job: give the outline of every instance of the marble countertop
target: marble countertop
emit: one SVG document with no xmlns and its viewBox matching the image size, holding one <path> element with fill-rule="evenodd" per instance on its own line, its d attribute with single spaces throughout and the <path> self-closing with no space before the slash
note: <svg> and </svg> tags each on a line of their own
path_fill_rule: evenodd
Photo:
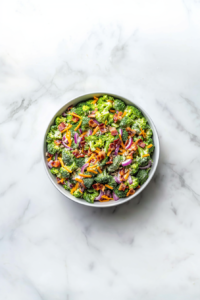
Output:
<svg viewBox="0 0 200 300">
<path fill-rule="evenodd" d="M 88 300 L 92 299 L 139 300 L 200 300 L 200 294 L 200 146 L 200 0 L 131 1 L 76 1 L 7 0 L 0 3 L 0 155 L 1 176 L 0 195 L 0 300 Z M 71 98 L 96 90 L 104 90 L 117 93 L 132 99 L 146 110 L 154 121 L 159 133 L 161 145 L 161 155 L 157 172 L 145 191 L 134 200 L 115 208 L 103 209 L 85 207 L 68 200 L 56 190 L 47 177 L 42 162 L 42 142 L 45 129 L 52 115 Z"/>
</svg>

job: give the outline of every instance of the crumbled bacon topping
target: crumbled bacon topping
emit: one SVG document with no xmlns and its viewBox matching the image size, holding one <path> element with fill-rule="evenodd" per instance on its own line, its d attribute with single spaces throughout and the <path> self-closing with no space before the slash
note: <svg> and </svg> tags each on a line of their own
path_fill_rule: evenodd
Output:
<svg viewBox="0 0 200 300">
<path fill-rule="evenodd" d="M 52 167 L 59 167 L 60 166 L 60 162 L 61 161 L 58 160 L 54 161 L 51 163 Z"/>
<path fill-rule="evenodd" d="M 127 127 L 126 130 L 129 136 L 132 137 L 136 134 L 136 131 L 132 129 L 129 127 Z"/>
<path fill-rule="evenodd" d="M 63 122 L 58 125 L 58 129 L 59 131 L 63 131 L 64 130 L 66 126 L 64 122 Z"/>
<path fill-rule="evenodd" d="M 118 135 L 118 132 L 115 127 L 110 127 L 109 130 L 110 128 L 111 135 L 115 136 Z"/>
<path fill-rule="evenodd" d="M 73 116 L 72 120 L 75 124 L 76 123 L 79 121 L 79 118 L 75 116 Z"/>
<path fill-rule="evenodd" d="M 93 120 L 91 119 L 89 122 L 89 126 L 93 127 L 97 127 L 98 124 Z"/>
<path fill-rule="evenodd" d="M 97 156 L 97 160 L 99 161 L 103 160 L 106 156 L 106 153 L 104 151 L 100 151 Z"/>
<path fill-rule="evenodd" d="M 107 126 L 103 123 L 99 125 L 99 128 L 102 134 L 106 132 L 107 131 L 106 127 Z"/>
<path fill-rule="evenodd" d="M 123 112 L 119 111 L 121 112 L 115 113 L 113 120 L 114 120 L 114 123 L 118 122 L 117 121 L 122 119 Z"/>
<path fill-rule="evenodd" d="M 123 183 L 121 183 L 118 190 L 123 191 L 128 187 Z"/>
<path fill-rule="evenodd" d="M 99 183 L 96 183 L 92 185 L 93 188 L 98 191 L 99 190 L 100 190 L 104 191 L 105 187 L 104 185 Z"/>
</svg>

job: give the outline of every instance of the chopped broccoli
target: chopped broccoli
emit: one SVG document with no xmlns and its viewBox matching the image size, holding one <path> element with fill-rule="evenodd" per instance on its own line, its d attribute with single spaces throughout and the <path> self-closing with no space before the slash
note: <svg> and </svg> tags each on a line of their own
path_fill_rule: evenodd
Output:
<svg viewBox="0 0 200 300">
<path fill-rule="evenodd" d="M 126 116 L 121 119 L 123 120 L 121 120 L 119 125 L 121 126 L 119 127 L 126 127 L 131 126 L 132 122 L 133 124 L 133 119 L 131 119 L 131 117 Z"/>
<path fill-rule="evenodd" d="M 89 106 L 90 110 L 91 111 L 95 110 L 96 106 L 97 105 L 93 104 L 93 101 L 95 100 L 88 100 L 87 102 L 86 100 L 86 105 Z"/>
<path fill-rule="evenodd" d="M 55 122 L 57 126 L 58 125 L 63 122 L 66 122 L 66 118 L 61 116 L 56 117 L 56 118 Z"/>
<path fill-rule="evenodd" d="M 149 150 L 146 145 L 145 148 L 138 147 L 138 151 L 141 157 L 144 155 L 149 154 Z"/>
<path fill-rule="evenodd" d="M 83 178 L 83 180 L 85 187 L 89 189 L 92 185 L 94 181 L 94 179 L 92 178 Z"/>
<path fill-rule="evenodd" d="M 76 170 L 78 168 L 74 160 L 73 163 L 69 166 L 68 167 L 72 172 Z"/>
<path fill-rule="evenodd" d="M 67 191 L 71 191 L 71 189 L 67 183 L 63 185 L 64 189 L 69 190 Z"/>
<path fill-rule="evenodd" d="M 108 112 L 112 107 L 112 103 L 111 102 L 98 100 L 98 104 L 97 105 L 99 113 L 100 112 L 107 111 Z"/>
<path fill-rule="evenodd" d="M 80 107 L 76 106 L 78 107 L 73 107 L 70 112 L 72 112 L 80 116 L 82 116 L 84 113 L 82 107 L 78 106 Z"/>
<path fill-rule="evenodd" d="M 110 145 L 110 141 L 106 141 L 106 143 L 104 149 L 105 153 L 109 152 L 108 151 L 109 145 Z"/>
<path fill-rule="evenodd" d="M 139 184 L 139 179 L 133 176 L 131 176 L 133 183 L 131 184 L 129 184 L 129 188 L 135 189 Z"/>
<path fill-rule="evenodd" d="M 113 159 L 113 164 L 109 165 L 108 170 L 108 172 L 112 172 L 116 171 L 119 167 L 122 161 L 123 161 L 123 157 L 119 155 L 117 156 Z"/>
<path fill-rule="evenodd" d="M 149 158 L 150 157 L 138 157 L 138 155 L 135 159 L 136 162 L 139 166 L 143 167 L 141 166 L 146 166 L 148 164 Z"/>
<path fill-rule="evenodd" d="M 113 176 L 110 175 L 109 178 L 108 185 L 112 186 L 114 189 L 117 185 L 117 184 L 113 177 Z"/>
<path fill-rule="evenodd" d="M 59 151 L 60 151 L 60 147 L 53 142 L 47 145 L 47 150 L 50 154 L 54 154 Z"/>
<path fill-rule="evenodd" d="M 82 108 L 84 112 L 87 112 L 85 113 L 89 112 L 90 108 L 90 107 L 86 105 L 85 104 Z"/>
<path fill-rule="evenodd" d="M 62 152 L 62 157 L 63 161 L 66 165 L 70 165 L 72 164 L 74 160 L 74 156 L 73 155 L 70 151 L 65 148 L 64 148 Z"/>
<path fill-rule="evenodd" d="M 131 175 L 135 174 L 135 172 L 136 174 L 139 168 L 139 164 L 137 163 L 133 163 L 131 166 Z"/>
<path fill-rule="evenodd" d="M 146 139 L 148 139 L 152 137 L 153 133 L 153 132 L 149 125 L 148 126 L 146 130 Z"/>
<path fill-rule="evenodd" d="M 123 131 L 122 139 L 124 143 L 125 141 L 126 143 L 126 141 L 128 138 L 128 133 L 124 128 Z M 118 127 L 118 131 L 119 133 L 119 129 L 121 129 L 123 128 L 119 128 Z"/>
<path fill-rule="evenodd" d="M 99 195 L 99 194 L 100 193 L 95 190 L 94 189 L 92 193 L 89 193 L 88 189 L 87 191 L 85 191 L 83 195 L 83 199 L 90 203 L 94 203 L 95 198 Z"/>
<path fill-rule="evenodd" d="M 136 124 L 134 123 L 131 128 L 135 130 L 137 134 L 140 134 L 141 131 L 138 125 L 139 124 Z M 135 141 L 139 138 L 137 136 L 134 136 L 134 141 Z M 144 139 L 141 137 L 140 137 L 140 138 Z"/>
<path fill-rule="evenodd" d="M 143 117 L 144 118 L 136 119 L 134 122 L 134 126 L 135 124 L 138 128 L 139 126 L 139 129 L 142 129 L 140 128 L 145 129 L 147 125 L 147 120 Z"/>
<path fill-rule="evenodd" d="M 104 169 L 102 173 L 98 174 L 95 178 L 95 181 L 99 183 L 105 184 L 106 182 L 107 184 L 110 178 L 108 177 L 110 177 L 107 173 L 105 169 Z"/>
<path fill-rule="evenodd" d="M 145 142 L 147 146 L 149 145 L 153 145 L 150 149 L 149 147 L 148 149 L 150 155 L 154 150 L 155 146 L 154 146 L 153 142 L 152 138 L 148 138 Z"/>
<path fill-rule="evenodd" d="M 115 98 L 113 106 L 116 111 L 119 111 L 124 112 L 126 106 L 124 102 L 122 100 L 116 99 Z"/>
<path fill-rule="evenodd" d="M 53 141 L 58 139 L 62 139 L 62 135 L 60 131 L 58 130 L 54 130 L 56 131 L 50 131 L 47 135 L 47 140 L 46 138 L 47 143 L 51 143 Z"/>
<path fill-rule="evenodd" d="M 108 119 L 109 115 L 109 112 L 105 110 L 104 110 L 101 112 L 97 111 L 95 114 L 96 120 L 101 123 L 106 123 L 104 122 Z"/>
<path fill-rule="evenodd" d="M 59 168 L 54 168 L 54 167 L 49 171 L 54 175 L 55 175 L 60 178 L 61 176 L 60 171 L 59 173 Z"/>
<path fill-rule="evenodd" d="M 60 173 L 63 179 L 64 178 L 69 178 L 70 176 L 70 174 L 65 168 L 61 167 L 60 169 Z"/>
<path fill-rule="evenodd" d="M 80 189 L 78 189 L 74 191 L 73 196 L 75 196 L 77 198 L 81 198 L 82 196 L 82 191 L 81 193 Z"/>
<path fill-rule="evenodd" d="M 108 121 L 108 125 L 111 125 L 113 123 L 114 115 L 110 113 L 109 112 Z"/>
<path fill-rule="evenodd" d="M 146 169 L 148 170 L 139 170 L 136 176 L 138 178 L 139 182 L 140 186 L 141 185 L 148 179 L 148 174 L 150 169 Z"/>
<path fill-rule="evenodd" d="M 75 141 L 73 139 L 71 146 L 71 148 L 75 149 L 79 148 L 79 143 L 75 143 Z"/>
<path fill-rule="evenodd" d="M 143 116 L 141 112 L 142 111 L 139 111 L 136 107 L 132 106 L 127 106 L 125 110 L 126 114 L 126 116 L 130 117 L 134 119 L 137 118 L 141 118 Z"/>
<path fill-rule="evenodd" d="M 84 131 L 88 128 L 89 128 L 89 124 L 90 118 L 89 118 L 85 116 L 86 117 L 82 117 L 81 129 Z"/>
<path fill-rule="evenodd" d="M 66 116 L 66 121 L 67 123 L 71 123 L 72 121 L 73 116 L 69 114 Z"/>
<path fill-rule="evenodd" d="M 143 136 L 134 136 L 134 142 L 135 142 L 140 139 L 144 140 Z"/>
<path fill-rule="evenodd" d="M 106 165 L 106 163 L 108 160 L 108 156 L 106 156 L 99 164 L 100 167 L 104 167 L 102 166 Z"/>
<path fill-rule="evenodd" d="M 73 124 L 71 128 L 70 129 L 71 134 L 72 138 L 77 131 L 75 131 L 75 129 L 77 126 L 77 124 Z"/>
<path fill-rule="evenodd" d="M 85 163 L 85 157 L 80 157 L 82 158 L 75 158 L 75 162 L 78 168 L 81 168 Z"/>
<path fill-rule="evenodd" d="M 127 193 L 126 189 L 125 191 L 118 190 L 118 187 L 114 189 L 114 193 L 120 198 L 125 198 Z"/>
</svg>

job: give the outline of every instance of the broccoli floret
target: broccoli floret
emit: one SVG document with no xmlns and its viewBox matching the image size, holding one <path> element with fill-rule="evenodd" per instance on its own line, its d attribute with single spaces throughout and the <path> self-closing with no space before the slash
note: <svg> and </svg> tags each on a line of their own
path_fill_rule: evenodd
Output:
<svg viewBox="0 0 200 300">
<path fill-rule="evenodd" d="M 58 125 L 63 122 L 66 122 L 66 118 L 61 116 L 57 116 L 59 117 L 56 117 L 55 122 L 56 125 Z"/>
<path fill-rule="evenodd" d="M 114 189 L 117 185 L 117 184 L 113 177 L 110 175 L 109 178 L 108 185 L 112 186 Z"/>
<path fill-rule="evenodd" d="M 106 156 L 99 164 L 100 167 L 104 167 L 102 166 L 106 165 L 106 163 L 108 160 L 108 156 Z"/>
<path fill-rule="evenodd" d="M 60 151 L 60 147 L 53 142 L 47 145 L 47 150 L 50 154 L 54 154 L 59 151 Z"/>
<path fill-rule="evenodd" d="M 64 189 L 68 191 L 71 191 L 71 189 L 67 183 L 63 185 Z"/>
<path fill-rule="evenodd" d="M 134 123 L 131 128 L 136 131 L 137 134 L 140 134 L 141 131 L 138 125 Z M 134 141 L 136 141 L 138 139 L 135 135 L 134 137 Z M 141 137 L 140 136 L 140 138 L 141 138 Z M 143 139 L 143 138 L 142 137 L 142 139 Z"/>
<path fill-rule="evenodd" d="M 153 143 L 153 142 L 152 138 L 148 138 L 145 142 L 147 146 L 149 145 L 153 145 L 152 147 L 148 148 L 149 154 L 153 153 L 155 147 Z"/>
<path fill-rule="evenodd" d="M 71 134 L 72 138 L 77 131 L 75 131 L 75 129 L 77 126 L 77 124 L 76 124 L 72 125 L 72 127 L 70 129 Z"/>
<path fill-rule="evenodd" d="M 143 116 L 140 110 L 139 111 L 136 107 L 132 106 L 127 106 L 125 110 L 126 114 L 126 116 L 130 117 L 130 115 L 133 119 L 137 118 L 139 118 L 143 117 Z"/>
<path fill-rule="evenodd" d="M 84 113 L 82 107 L 78 106 L 80 107 L 76 106 L 78 107 L 73 107 L 70 112 L 72 112 L 80 116 L 82 116 Z"/>
<path fill-rule="evenodd" d="M 133 163 L 131 166 L 131 175 L 135 174 L 135 172 L 136 174 L 139 168 L 139 164 L 137 163 Z"/>
<path fill-rule="evenodd" d="M 92 185 L 94 181 L 94 178 L 84 178 L 83 180 L 85 187 L 89 189 Z"/>
<path fill-rule="evenodd" d="M 47 135 L 47 140 L 46 138 L 47 143 L 51 143 L 53 141 L 58 139 L 62 139 L 62 135 L 60 131 L 58 130 L 54 130 L 56 131 L 50 131 Z"/>
<path fill-rule="evenodd" d="M 111 125 L 113 123 L 114 115 L 110 113 L 109 112 L 108 121 L 108 125 Z"/>
<path fill-rule="evenodd" d="M 108 112 L 112 107 L 112 103 L 107 101 L 103 101 L 99 99 L 98 101 L 97 108 L 98 106 L 98 111 L 101 112 L 106 111 Z"/>
<path fill-rule="evenodd" d="M 99 195 L 99 194 L 100 193 L 95 190 L 94 189 L 92 193 L 90 193 L 87 191 L 89 190 L 85 191 L 83 195 L 83 199 L 90 203 L 94 203 L 95 198 Z"/>
<path fill-rule="evenodd" d="M 85 116 L 85 117 L 82 118 L 81 128 L 84 132 L 88 127 L 89 129 L 89 124 L 90 118 L 89 118 Z"/>
<path fill-rule="evenodd" d="M 123 143 L 124 141 L 125 143 L 128 138 L 128 133 L 124 128 L 123 131 L 122 137 Z M 119 129 L 123 129 L 121 128 L 119 128 L 118 131 L 119 133 Z"/>
<path fill-rule="evenodd" d="M 55 175 L 60 178 L 61 176 L 60 171 L 59 173 L 59 168 L 54 168 L 54 167 L 49 171 L 54 175 Z"/>
<path fill-rule="evenodd" d="M 91 111 L 95 110 L 96 106 L 97 105 L 93 104 L 93 101 L 95 100 L 88 100 L 87 102 L 86 100 L 86 105 L 89 106 L 90 110 Z"/>
<path fill-rule="evenodd" d="M 73 116 L 69 114 L 66 116 L 66 123 L 71 123 L 72 121 Z"/>
<path fill-rule="evenodd" d="M 52 125 L 50 128 L 50 130 L 54 132 L 55 131 L 59 128 L 58 127 L 57 125 Z"/>
<path fill-rule="evenodd" d="M 73 139 L 71 146 L 71 148 L 75 149 L 79 148 L 79 143 L 75 143 L 75 141 Z"/>
<path fill-rule="evenodd" d="M 141 157 L 143 157 L 143 155 L 149 154 L 149 150 L 146 145 L 145 148 L 138 147 L 138 151 Z"/>
<path fill-rule="evenodd" d="M 140 139 L 144 140 L 143 136 L 134 136 L 133 140 L 134 138 L 134 142 L 135 142 Z"/>
<path fill-rule="evenodd" d="M 127 193 L 126 189 L 125 191 L 118 190 L 118 187 L 114 189 L 114 193 L 120 198 L 125 198 Z"/>
<path fill-rule="evenodd" d="M 101 112 L 97 111 L 95 114 L 96 120 L 101 123 L 106 123 L 104 122 L 108 119 L 109 115 L 109 112 L 105 110 L 104 110 Z"/>
<path fill-rule="evenodd" d="M 109 141 L 111 144 L 116 138 L 113 136 L 112 136 L 110 132 L 109 132 L 105 133 L 105 134 L 101 136 L 101 138 L 104 142 Z"/>
<path fill-rule="evenodd" d="M 90 108 L 89 106 L 85 105 L 82 107 L 84 113 L 85 111 L 86 113 L 89 112 Z"/>
<path fill-rule="evenodd" d="M 64 148 L 62 152 L 62 157 L 63 161 L 66 165 L 70 165 L 72 164 L 74 160 L 74 156 L 73 155 L 70 151 L 65 148 Z"/>
<path fill-rule="evenodd" d="M 94 141 L 91 141 L 89 142 L 90 148 L 92 151 L 95 151 L 96 149 L 94 145 Z"/>
<path fill-rule="evenodd" d="M 147 165 L 149 160 L 149 157 L 136 157 L 135 160 L 138 165 L 142 167 Z"/>
<path fill-rule="evenodd" d="M 138 128 L 139 126 L 139 129 L 142 129 L 140 128 L 145 129 L 147 125 L 147 120 L 143 117 L 144 118 L 136 119 L 134 122 L 134 126 L 135 124 Z"/>
<path fill-rule="evenodd" d="M 111 177 L 107 174 L 105 168 L 104 171 L 96 176 L 95 179 L 96 182 L 101 183 L 103 184 L 108 183 L 108 182 L 110 178 Z"/>
<path fill-rule="evenodd" d="M 120 165 L 123 160 L 123 157 L 119 155 L 117 156 L 113 159 L 113 164 L 109 165 L 108 170 L 109 172 L 113 172 L 117 170 L 118 169 Z"/>
<path fill-rule="evenodd" d="M 150 127 L 148 128 L 147 128 L 145 132 L 146 132 L 146 139 L 148 139 L 152 137 L 153 133 L 152 129 Z"/>
<path fill-rule="evenodd" d="M 133 122 L 133 118 L 132 120 L 131 117 L 126 116 L 121 119 L 123 120 L 121 120 L 119 125 L 121 126 L 119 127 L 124 127 L 124 128 L 129 126 L 130 127 Z"/>
<path fill-rule="evenodd" d="M 124 102 L 122 100 L 116 99 L 115 98 L 113 105 L 114 109 L 117 111 L 125 112 L 124 111 L 126 106 Z"/>
<path fill-rule="evenodd" d="M 60 169 L 60 173 L 63 178 L 69 178 L 70 176 L 70 174 L 65 168 L 61 167 Z"/>
<path fill-rule="evenodd" d="M 78 168 L 81 168 L 85 163 L 85 157 L 80 157 L 82 158 L 75 158 L 75 162 Z"/>
<path fill-rule="evenodd" d="M 133 176 L 131 176 L 133 183 L 131 184 L 129 184 L 129 188 L 135 189 L 139 184 L 139 179 Z"/>
<path fill-rule="evenodd" d="M 82 196 L 82 191 L 81 193 L 80 189 L 78 189 L 74 191 L 73 196 L 75 196 L 77 198 L 81 198 Z"/>
<path fill-rule="evenodd" d="M 75 161 L 69 166 L 68 167 L 72 172 L 76 170 L 78 168 L 75 162 Z"/>
<path fill-rule="evenodd" d="M 136 176 L 138 178 L 139 182 L 140 186 L 141 185 L 148 179 L 148 173 L 150 169 L 146 169 L 148 170 L 139 170 Z"/>
</svg>

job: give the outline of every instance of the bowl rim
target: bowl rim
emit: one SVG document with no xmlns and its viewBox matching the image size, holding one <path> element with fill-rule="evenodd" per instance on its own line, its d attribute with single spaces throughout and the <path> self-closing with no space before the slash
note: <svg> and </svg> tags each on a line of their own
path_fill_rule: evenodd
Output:
<svg viewBox="0 0 200 300">
<path fill-rule="evenodd" d="M 64 105 L 59 109 L 55 113 L 50 120 L 45 130 L 43 141 L 42 153 L 43 159 L 43 164 L 49 179 L 59 192 L 64 195 L 67 199 L 86 206 L 102 208 L 115 206 L 120 205 L 129 201 L 136 197 L 145 189 L 152 179 L 157 169 L 158 164 L 160 156 L 160 143 L 158 133 L 154 123 L 151 118 L 141 106 L 136 102 L 134 102 L 127 97 L 117 94 L 110 92 L 98 91 L 94 91 L 96 92 L 92 92 L 81 94 L 71 99 L 66 101 Z M 140 187 L 135 194 L 125 198 L 121 198 L 115 202 L 114 200 L 106 202 L 98 202 L 90 203 L 82 199 L 76 198 L 61 186 L 54 181 L 53 179 L 55 176 L 51 174 L 47 165 L 46 156 L 46 136 L 52 123 L 55 119 L 59 111 L 59 115 L 74 101 L 80 98 L 88 96 L 88 100 L 94 96 L 98 96 L 100 95 L 109 95 L 119 99 L 126 100 L 130 102 L 141 111 L 150 123 L 151 127 L 153 131 L 153 139 L 156 140 L 156 150 L 157 154 L 154 158 L 153 164 L 154 168 L 150 170 L 149 176 L 145 183 Z M 75 104 L 87 100 L 83 100 L 83 99 Z"/>
</svg>

